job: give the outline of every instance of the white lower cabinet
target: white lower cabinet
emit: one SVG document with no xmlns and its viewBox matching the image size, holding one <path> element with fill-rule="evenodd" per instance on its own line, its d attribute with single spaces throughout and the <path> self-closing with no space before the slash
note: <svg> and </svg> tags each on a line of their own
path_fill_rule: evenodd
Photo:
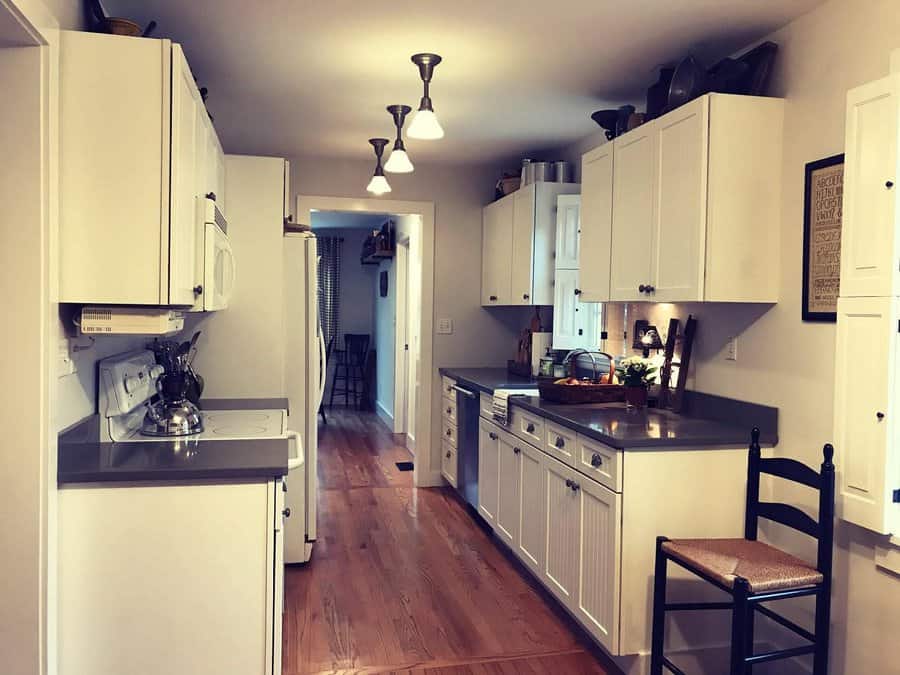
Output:
<svg viewBox="0 0 900 675">
<path fill-rule="evenodd" d="M 451 486 L 457 488 L 458 455 L 455 447 L 445 441 L 442 445 L 441 473 Z"/>
<path fill-rule="evenodd" d="M 518 539 L 520 512 L 520 491 L 519 458 L 521 451 L 518 440 L 507 432 L 500 432 L 498 443 L 498 496 L 495 529 L 510 547 L 515 546 Z"/>
<path fill-rule="evenodd" d="M 576 476 L 574 470 L 547 456 L 544 465 L 544 480 L 546 487 L 547 534 L 546 557 L 542 577 L 546 585 L 561 602 L 571 610 L 575 612 L 578 594 L 579 572 L 579 544 L 578 499 L 576 491 L 572 489 L 572 483 Z"/>
<path fill-rule="evenodd" d="M 546 497 L 546 487 L 544 477 L 544 456 L 541 451 L 526 443 L 521 445 L 518 468 L 520 504 L 519 531 L 515 551 L 518 556 L 537 576 L 541 576 L 546 556 L 547 508 Z"/>
<path fill-rule="evenodd" d="M 499 440 L 498 427 L 490 422 L 480 418 L 479 423 L 478 496 L 478 513 L 491 525 L 495 525 L 498 506 L 499 488 Z"/>
<path fill-rule="evenodd" d="M 618 622 L 621 530 L 622 516 L 621 506 L 622 496 L 587 478 L 576 480 L 576 491 L 578 498 L 578 535 L 579 543 L 577 597 L 574 610 L 578 618 L 601 643 L 610 650 L 618 647 Z"/>
<path fill-rule="evenodd" d="M 156 675 L 163 673 L 270 675 L 281 674 L 281 616 L 283 608 L 283 518 L 284 496 L 280 479 L 266 482 L 219 484 L 200 483 L 102 484 L 63 486 L 59 489 L 58 665 L 60 675 Z"/>
</svg>

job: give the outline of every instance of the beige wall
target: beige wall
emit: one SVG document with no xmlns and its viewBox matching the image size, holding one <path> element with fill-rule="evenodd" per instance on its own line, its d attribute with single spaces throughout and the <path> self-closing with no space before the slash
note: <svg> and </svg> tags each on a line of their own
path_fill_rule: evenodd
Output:
<svg viewBox="0 0 900 675">
<path fill-rule="evenodd" d="M 784 184 L 782 214 L 780 302 L 774 306 L 697 305 L 657 306 L 647 313 L 662 330 L 669 315 L 685 318 L 692 311 L 700 320 L 695 356 L 694 389 L 777 406 L 780 411 L 780 444 L 774 451 L 819 466 L 822 445 L 832 439 L 835 324 L 802 323 L 800 316 L 803 184 L 805 163 L 843 152 L 846 90 L 888 74 L 890 51 L 900 46 L 900 7 L 895 0 L 832 0 L 768 37 L 781 45 L 771 93 L 787 98 L 783 166 Z M 894 642 L 900 631 L 900 578 L 878 569 L 874 562 L 875 548 L 885 540 L 839 520 L 836 530 L 831 673 L 897 675 L 900 669 Z M 773 528 L 767 533 L 780 544 L 803 554 L 811 551 L 807 543 Z M 814 507 L 807 495 L 770 486 L 775 498 Z M 725 343 L 729 335 L 739 335 L 738 362 L 724 361 Z M 602 138 L 597 134 L 569 152 L 570 157 L 599 144 Z M 835 461 L 840 472 L 842 458 L 838 447 Z M 773 251 L 759 250 L 759 256 L 773 255 Z M 808 620 L 810 611 L 799 610 Z"/>
</svg>

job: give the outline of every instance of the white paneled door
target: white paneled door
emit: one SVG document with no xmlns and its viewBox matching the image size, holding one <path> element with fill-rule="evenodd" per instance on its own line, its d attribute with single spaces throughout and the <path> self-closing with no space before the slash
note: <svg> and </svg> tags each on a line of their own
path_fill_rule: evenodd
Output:
<svg viewBox="0 0 900 675">
<path fill-rule="evenodd" d="M 536 191 L 532 189 L 521 189 L 514 194 L 513 201 L 513 225 L 512 248 L 511 291 L 510 305 L 532 305 L 534 258 L 535 206 L 535 197 Z"/>
<path fill-rule="evenodd" d="M 610 299 L 614 301 L 651 300 L 640 288 L 651 283 L 651 266 L 649 262 L 656 205 L 656 122 L 649 122 L 613 142 L 615 169 L 613 177 L 612 247 L 610 289 Z"/>
<path fill-rule="evenodd" d="M 478 513 L 491 525 L 495 525 L 498 506 L 499 488 L 499 437 L 495 425 L 483 419 L 479 419 L 478 498 Z"/>
<path fill-rule="evenodd" d="M 509 305 L 511 296 L 511 270 L 509 264 L 509 254 L 513 236 L 513 200 L 503 199 L 488 206 L 483 210 L 482 291 L 482 305 Z"/>
<path fill-rule="evenodd" d="M 612 143 L 608 143 L 584 155 L 582 162 L 582 182 L 580 239 L 578 245 L 578 267 L 581 272 L 581 281 L 584 301 L 603 302 L 610 300 L 610 276 L 612 223 L 614 151 Z"/>
<path fill-rule="evenodd" d="M 495 525 L 495 530 L 508 545 L 514 548 L 518 539 L 519 530 L 520 488 L 520 479 L 519 464 L 521 452 L 517 439 L 509 433 L 502 432 L 498 441 L 498 501 Z"/>
<path fill-rule="evenodd" d="M 900 73 L 852 90 L 848 94 L 846 127 L 840 291 L 841 297 L 885 296 L 900 295 L 897 220 L 898 143 L 900 136 Z"/>
<path fill-rule="evenodd" d="M 900 454 L 896 451 L 898 427 L 894 418 L 897 413 L 898 379 L 896 374 L 899 340 L 898 323 L 900 299 L 892 298 L 839 298 L 836 349 L 834 430 L 835 463 L 839 470 L 841 507 L 839 513 L 843 519 L 881 533 L 897 533 L 900 529 L 900 505 L 892 501 L 892 490 L 900 488 Z"/>
<path fill-rule="evenodd" d="M 658 174 L 656 181 L 656 205 L 650 250 L 651 270 L 652 300 L 664 302 L 702 301 L 706 251 L 705 242 L 708 181 L 707 177 L 709 138 L 709 97 L 702 97 L 659 119 L 656 126 L 656 146 Z"/>
<path fill-rule="evenodd" d="M 559 195 L 557 199 L 555 269 L 579 269 L 579 255 L 581 195 Z"/>
<path fill-rule="evenodd" d="M 552 458 L 546 457 L 544 461 L 544 477 L 546 496 L 546 505 L 548 527 L 545 552 L 544 581 L 557 598 L 571 610 L 576 611 L 577 607 L 579 572 L 579 498 L 571 486 L 576 477 L 575 472 Z"/>
<path fill-rule="evenodd" d="M 542 575 L 545 557 L 547 518 L 546 488 L 544 478 L 543 453 L 526 443 L 521 445 L 521 451 L 519 463 L 520 506 L 519 535 L 516 547 L 516 551 L 520 559 L 537 575 Z"/>
</svg>

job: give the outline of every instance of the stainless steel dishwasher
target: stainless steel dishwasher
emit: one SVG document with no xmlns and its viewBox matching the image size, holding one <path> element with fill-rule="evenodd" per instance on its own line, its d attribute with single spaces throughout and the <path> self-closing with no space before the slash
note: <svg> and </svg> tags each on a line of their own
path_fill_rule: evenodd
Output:
<svg viewBox="0 0 900 675">
<path fill-rule="evenodd" d="M 479 432 L 480 397 L 477 391 L 473 391 L 455 384 L 457 403 L 457 450 L 458 454 L 457 481 L 457 490 L 466 502 L 477 511 L 478 505 L 478 496 Z"/>
</svg>

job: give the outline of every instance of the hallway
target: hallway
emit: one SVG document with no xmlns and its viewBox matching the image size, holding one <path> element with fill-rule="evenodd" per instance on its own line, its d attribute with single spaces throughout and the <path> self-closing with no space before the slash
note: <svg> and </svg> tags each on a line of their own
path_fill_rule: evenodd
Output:
<svg viewBox="0 0 900 675">
<path fill-rule="evenodd" d="M 396 673 L 442 675 L 570 673 L 600 675 L 607 673 L 561 611 L 551 609 L 536 589 L 468 515 L 449 489 L 413 489 L 411 472 L 400 472 L 394 463 L 412 459 L 375 414 L 329 410 L 328 426 L 320 426 L 319 471 L 319 536 L 310 565 L 286 568 L 283 675 Z"/>
</svg>

